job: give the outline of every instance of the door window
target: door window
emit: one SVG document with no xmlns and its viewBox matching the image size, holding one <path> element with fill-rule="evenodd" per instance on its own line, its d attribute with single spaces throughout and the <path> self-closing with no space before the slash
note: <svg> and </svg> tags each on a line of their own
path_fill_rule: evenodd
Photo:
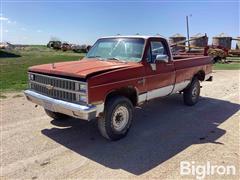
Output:
<svg viewBox="0 0 240 180">
<path fill-rule="evenodd" d="M 166 48 L 162 42 L 158 41 L 151 41 L 151 61 L 154 62 L 155 62 L 157 55 L 167 55 L 167 53 Z"/>
</svg>

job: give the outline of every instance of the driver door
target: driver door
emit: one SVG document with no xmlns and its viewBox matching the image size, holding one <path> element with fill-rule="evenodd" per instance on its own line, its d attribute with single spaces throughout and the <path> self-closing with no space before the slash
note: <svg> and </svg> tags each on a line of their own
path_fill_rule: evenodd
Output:
<svg viewBox="0 0 240 180">
<path fill-rule="evenodd" d="M 147 63 L 146 68 L 146 78 L 147 96 L 147 100 L 153 99 L 153 98 L 165 96 L 171 93 L 173 89 L 175 80 L 175 72 L 174 65 L 171 59 L 171 57 L 167 43 L 164 39 L 157 38 L 155 39 L 149 40 L 148 47 Z"/>
</svg>

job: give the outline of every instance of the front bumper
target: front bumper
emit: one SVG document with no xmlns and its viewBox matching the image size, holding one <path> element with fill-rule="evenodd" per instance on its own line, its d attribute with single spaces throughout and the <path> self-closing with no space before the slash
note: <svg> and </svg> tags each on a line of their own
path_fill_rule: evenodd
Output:
<svg viewBox="0 0 240 180">
<path fill-rule="evenodd" d="M 203 80 L 208 81 L 213 81 L 213 78 L 212 73 L 207 74 L 205 75 L 205 79 Z"/>
<path fill-rule="evenodd" d="M 28 100 L 36 104 L 43 106 L 44 108 L 54 112 L 58 112 L 64 114 L 77 118 L 85 120 L 89 120 L 88 121 L 97 117 L 98 117 L 99 113 L 103 112 L 104 106 L 104 104 L 103 103 L 95 106 L 93 105 L 81 105 L 73 103 L 68 102 L 61 100 L 56 99 L 46 96 L 43 95 L 30 90 L 25 90 L 24 93 Z"/>
</svg>

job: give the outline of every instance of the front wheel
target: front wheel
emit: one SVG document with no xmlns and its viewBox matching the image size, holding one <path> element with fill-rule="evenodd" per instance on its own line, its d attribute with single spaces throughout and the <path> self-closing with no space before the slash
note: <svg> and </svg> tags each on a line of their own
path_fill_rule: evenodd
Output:
<svg viewBox="0 0 240 180">
<path fill-rule="evenodd" d="M 98 127 L 101 134 L 106 138 L 113 141 L 118 140 L 124 137 L 127 133 L 130 127 L 132 122 L 133 112 L 133 106 L 131 102 L 128 98 L 121 96 L 116 96 L 109 99 L 106 104 L 103 116 L 99 118 L 98 123 Z"/>
<path fill-rule="evenodd" d="M 194 105 L 198 102 L 200 93 L 200 83 L 198 79 L 196 78 L 194 78 L 189 87 L 188 87 L 183 91 L 184 93 L 183 95 L 184 103 L 189 106 L 193 106 Z"/>
</svg>

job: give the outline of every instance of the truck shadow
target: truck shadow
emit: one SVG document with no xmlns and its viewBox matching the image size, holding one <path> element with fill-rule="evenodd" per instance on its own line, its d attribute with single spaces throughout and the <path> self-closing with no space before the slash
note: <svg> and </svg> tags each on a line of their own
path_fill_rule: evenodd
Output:
<svg viewBox="0 0 240 180">
<path fill-rule="evenodd" d="M 127 136 L 123 139 L 115 142 L 108 141 L 101 137 L 96 126 L 96 121 L 87 122 L 75 119 L 69 119 L 64 122 L 58 122 L 54 120 L 51 123 L 58 127 L 42 130 L 43 134 L 64 146 L 79 154 L 92 160 L 104 166 L 114 169 L 122 169 L 133 174 L 138 175 L 142 174 L 157 166 L 194 144 L 211 143 L 215 143 L 220 146 L 225 145 L 217 141 L 226 131 L 218 127 L 222 123 L 238 111 L 240 106 L 232 102 L 209 98 L 201 98 L 200 102 L 193 107 L 187 107 L 182 104 L 182 98 L 179 94 L 159 100 L 155 100 L 147 104 L 141 109 L 136 109 L 133 125 Z"/>
</svg>

